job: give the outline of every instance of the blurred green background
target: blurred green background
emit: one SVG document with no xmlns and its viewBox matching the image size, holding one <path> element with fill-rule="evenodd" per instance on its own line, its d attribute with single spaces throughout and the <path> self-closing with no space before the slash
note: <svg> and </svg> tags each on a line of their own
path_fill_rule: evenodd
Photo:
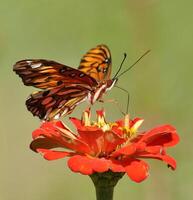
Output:
<svg viewBox="0 0 193 200">
<path fill-rule="evenodd" d="M 82 199 L 86 200 L 95 199 L 94 188 L 89 177 L 72 173 L 66 166 L 66 159 L 49 162 L 44 160 L 41 156 L 30 151 L 28 147 L 31 140 L 31 132 L 39 126 L 40 122 L 29 113 L 25 106 L 25 99 L 34 89 L 23 85 L 20 78 L 12 72 L 12 66 L 16 61 L 27 58 L 45 58 L 52 59 L 70 66 L 77 67 L 81 57 L 88 49 L 102 43 L 107 44 L 111 50 L 113 61 L 113 74 L 116 72 L 123 56 L 123 52 L 127 52 L 128 57 L 124 65 L 125 68 L 135 61 L 145 50 L 152 49 L 151 53 L 146 57 L 132 70 L 120 78 L 119 84 L 131 93 L 130 110 L 131 116 L 138 116 L 145 119 L 143 130 L 162 124 L 169 123 L 176 127 L 180 135 L 181 143 L 169 151 L 176 159 L 179 167 L 174 172 L 167 168 L 165 164 L 158 161 L 149 161 L 151 166 L 150 177 L 140 185 L 132 182 L 125 176 L 116 187 L 114 199 L 172 200 L 192 199 L 193 177 L 193 150 L 192 146 L 193 134 L 192 128 L 193 110 L 192 100 L 193 96 L 193 55 L 193 23 L 193 1 L 189 0 L 182 1 L 178 0 L 165 1 L 157 0 L 118 0 L 99 1 L 84 0 L 80 1 L 54 0 L 27 0 L 0 0 L 0 113 L 0 161 L 0 200 L 49 200 Z M 124 93 L 115 88 L 107 95 L 106 99 L 113 98 L 117 99 L 125 110 L 127 99 Z M 113 104 L 105 103 L 108 121 L 120 118 L 121 114 Z M 75 110 L 71 115 L 79 117 L 81 112 L 88 104 L 84 103 Z M 96 103 L 94 109 L 100 108 L 102 104 Z"/>
</svg>

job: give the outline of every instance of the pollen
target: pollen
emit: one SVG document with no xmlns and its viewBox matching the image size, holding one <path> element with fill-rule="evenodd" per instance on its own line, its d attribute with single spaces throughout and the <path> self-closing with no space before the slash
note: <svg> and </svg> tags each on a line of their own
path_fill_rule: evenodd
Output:
<svg viewBox="0 0 193 200">
<path fill-rule="evenodd" d="M 110 124 L 106 123 L 106 122 L 103 116 L 98 116 L 97 122 L 94 123 L 94 125 L 95 125 L 103 130 L 103 132 L 111 130 L 111 128 Z"/>
<path fill-rule="evenodd" d="M 111 130 L 111 128 L 109 124 L 104 124 L 104 125 L 100 127 L 103 131 L 104 132 Z"/>
</svg>

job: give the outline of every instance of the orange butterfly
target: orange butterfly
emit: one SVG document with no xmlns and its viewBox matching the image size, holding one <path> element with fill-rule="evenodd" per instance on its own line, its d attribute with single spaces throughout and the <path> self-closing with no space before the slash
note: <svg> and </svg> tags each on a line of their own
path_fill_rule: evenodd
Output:
<svg viewBox="0 0 193 200">
<path fill-rule="evenodd" d="M 63 115 L 70 114 L 78 104 L 86 100 L 87 100 L 92 104 L 101 99 L 104 93 L 112 88 L 115 84 L 120 76 L 129 70 L 151 50 L 146 51 L 136 62 L 120 74 L 118 74 L 126 57 L 126 54 L 117 72 L 113 78 L 110 78 L 111 72 L 111 54 L 109 48 L 105 45 L 99 45 L 94 48 L 90 49 L 83 57 L 80 62 L 78 69 L 75 69 L 65 65 L 50 60 L 38 59 L 31 59 L 18 61 L 14 66 L 13 69 L 22 79 L 23 83 L 28 86 L 33 86 L 42 89 L 42 91 L 32 93 L 26 101 L 26 105 L 29 111 L 31 111 L 34 116 L 38 116 L 40 119 L 47 120 L 57 119 Z M 125 92 L 127 90 L 121 89 Z"/>
<path fill-rule="evenodd" d="M 94 48 L 89 50 L 82 58 L 78 69 L 72 68 L 54 61 L 41 59 L 30 59 L 18 61 L 14 66 L 13 69 L 22 79 L 23 83 L 28 86 L 33 86 L 42 89 L 42 91 L 35 92 L 30 95 L 26 102 L 26 105 L 29 111 L 31 111 L 33 115 L 48 121 L 54 119 L 58 119 L 60 116 L 70 114 L 78 104 L 88 99 L 91 104 L 100 99 L 105 92 L 109 90 L 113 87 L 117 80 L 116 78 L 111 80 L 110 78 L 111 72 L 111 56 L 110 51 L 106 45 L 99 45 Z"/>
</svg>

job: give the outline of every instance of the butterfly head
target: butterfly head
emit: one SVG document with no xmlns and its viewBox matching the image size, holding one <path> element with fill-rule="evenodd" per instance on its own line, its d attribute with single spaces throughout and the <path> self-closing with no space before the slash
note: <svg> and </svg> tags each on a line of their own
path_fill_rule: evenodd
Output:
<svg viewBox="0 0 193 200">
<path fill-rule="evenodd" d="M 105 92 L 110 90 L 114 87 L 118 80 L 118 78 L 115 78 L 111 80 L 107 80 L 106 86 L 107 85 Z"/>
<path fill-rule="evenodd" d="M 88 97 L 88 101 L 89 100 L 91 104 L 94 104 L 96 101 L 101 99 L 103 95 L 104 94 L 108 91 L 112 89 L 116 83 L 118 79 L 110 79 L 108 80 L 103 82 L 93 91 L 93 95 L 89 95 Z"/>
</svg>

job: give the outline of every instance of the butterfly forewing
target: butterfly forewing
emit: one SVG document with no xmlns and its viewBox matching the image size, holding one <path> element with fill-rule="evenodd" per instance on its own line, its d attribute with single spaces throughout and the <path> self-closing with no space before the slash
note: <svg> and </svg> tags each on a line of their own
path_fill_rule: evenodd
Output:
<svg viewBox="0 0 193 200">
<path fill-rule="evenodd" d="M 99 45 L 94 48 L 90 49 L 82 58 L 78 69 L 84 72 L 95 79 L 98 82 L 102 82 L 102 81 L 110 79 L 111 69 L 111 56 L 110 51 L 106 45 Z"/>
<path fill-rule="evenodd" d="M 92 87 L 96 85 L 97 85 L 97 81 L 83 72 L 73 68 L 67 66 L 56 62 L 54 61 L 39 59 L 28 59 L 30 60 L 25 60 L 19 61 L 15 64 L 13 69 L 22 79 L 24 84 L 28 86 L 32 86 L 43 89 L 50 89 L 58 86 L 63 84 L 68 85 L 74 84 L 81 85 L 83 84 L 89 86 L 87 87 Z"/>
</svg>

